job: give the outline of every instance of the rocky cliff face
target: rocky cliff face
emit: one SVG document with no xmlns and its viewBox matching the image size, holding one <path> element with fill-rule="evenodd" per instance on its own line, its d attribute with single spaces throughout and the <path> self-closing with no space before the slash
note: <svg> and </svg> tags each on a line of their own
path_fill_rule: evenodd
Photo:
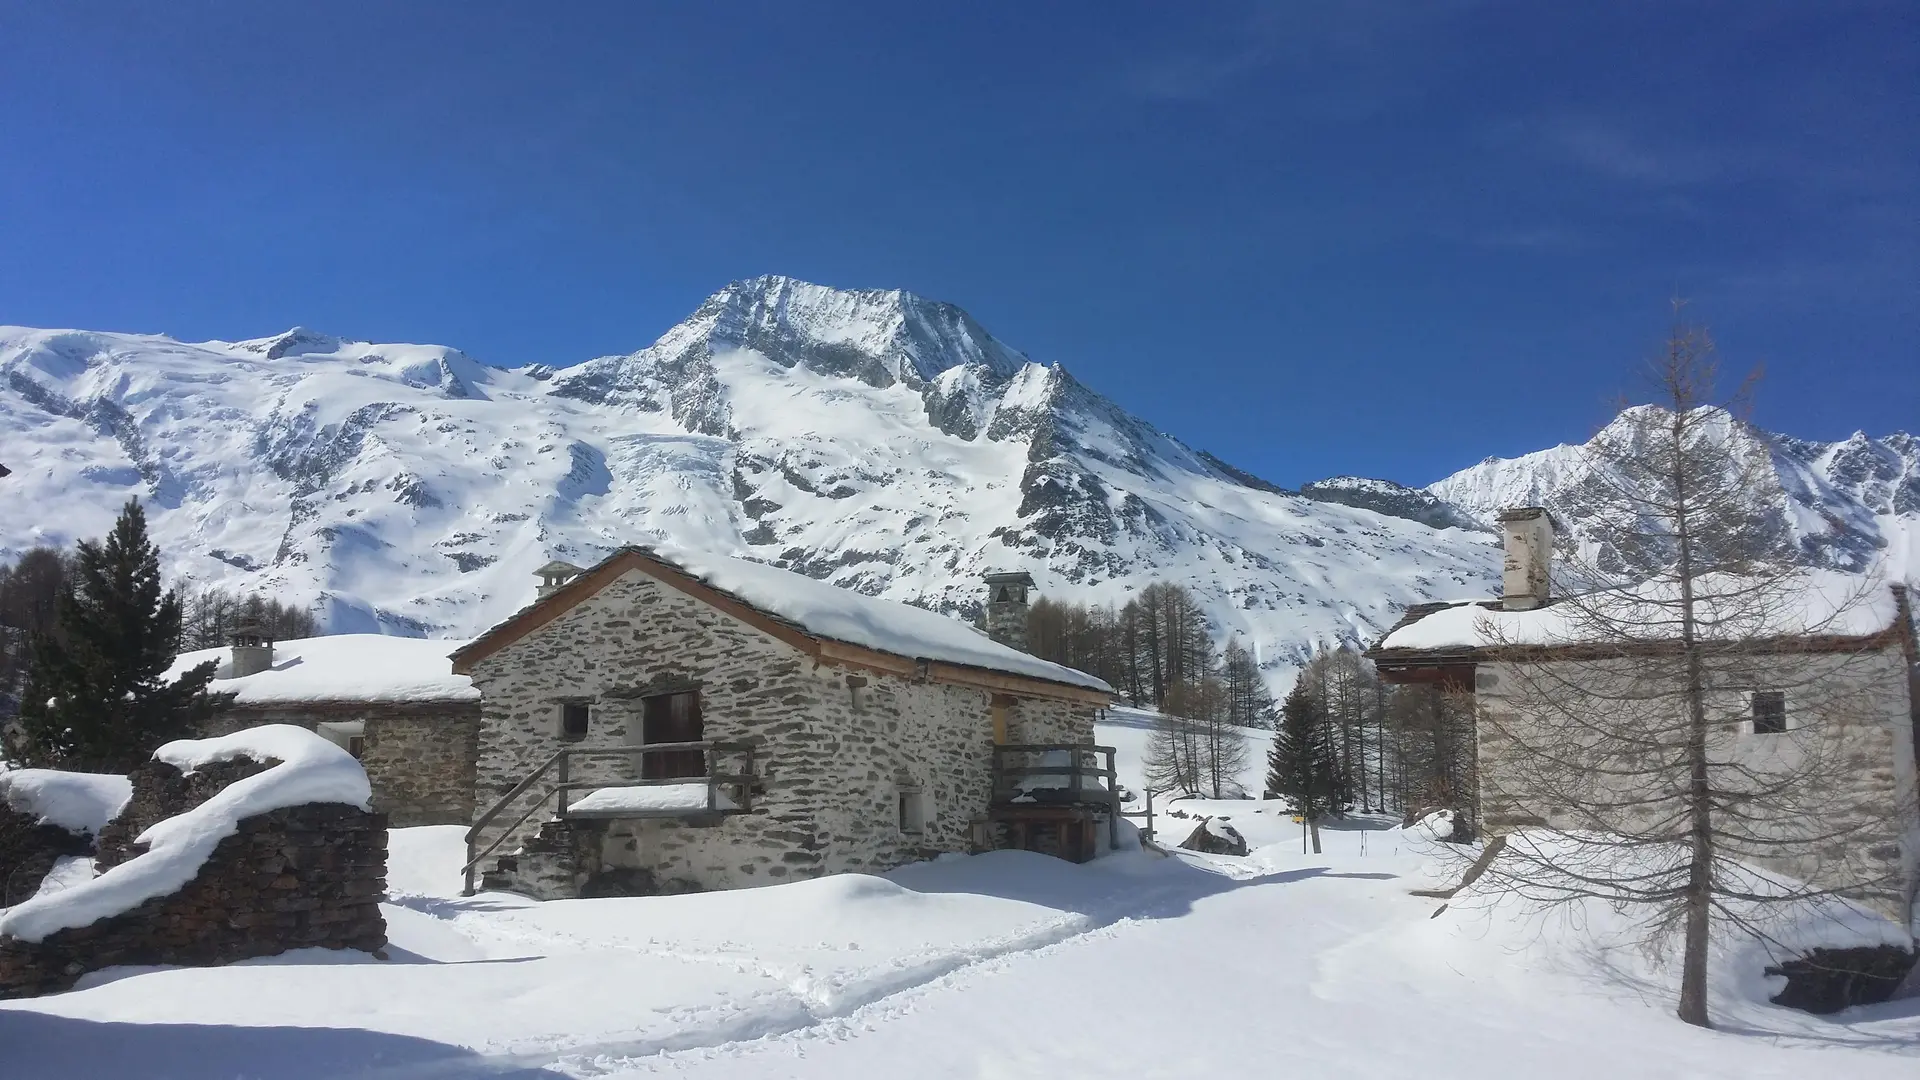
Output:
<svg viewBox="0 0 1920 1080">
<path fill-rule="evenodd" d="M 1920 440 L 1902 432 L 1878 439 L 1859 433 L 1839 442 L 1815 442 L 1763 431 L 1720 412 L 1716 421 L 1731 427 L 1734 444 L 1761 466 L 1762 480 L 1751 493 L 1773 529 L 1797 549 L 1806 564 L 1856 572 L 1876 572 L 1893 581 L 1920 579 Z M 1564 445 L 1511 459 L 1491 458 L 1429 486 L 1428 492 L 1484 525 L 1503 507 L 1544 504 L 1578 537 L 1595 511 L 1599 464 L 1585 445 Z"/>
</svg>

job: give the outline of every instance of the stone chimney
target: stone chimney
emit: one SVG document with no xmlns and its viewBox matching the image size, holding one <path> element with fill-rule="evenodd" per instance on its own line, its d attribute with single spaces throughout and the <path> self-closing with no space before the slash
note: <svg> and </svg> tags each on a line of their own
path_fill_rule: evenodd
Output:
<svg viewBox="0 0 1920 1080">
<path fill-rule="evenodd" d="M 1540 507 L 1523 507 L 1501 511 L 1498 516 L 1504 540 L 1502 607 L 1507 610 L 1530 610 L 1547 604 L 1551 598 L 1550 587 L 1551 556 L 1554 540 L 1552 519 L 1548 511 Z"/>
<path fill-rule="evenodd" d="M 1029 611 L 1029 593 L 1036 585 L 1027 572 L 1003 573 L 987 573 L 984 577 L 988 590 L 985 620 L 987 633 L 996 642 L 1021 651 L 1027 651 L 1027 631 Z"/>
<path fill-rule="evenodd" d="M 583 572 L 583 568 L 560 560 L 553 560 L 534 571 L 540 580 L 536 596 L 537 600 L 543 600 L 556 592 L 569 581 Z"/>
<path fill-rule="evenodd" d="M 231 651 L 230 678 L 240 678 L 272 668 L 274 647 L 271 637 L 257 624 L 249 622 L 236 626 L 230 636 Z"/>
</svg>

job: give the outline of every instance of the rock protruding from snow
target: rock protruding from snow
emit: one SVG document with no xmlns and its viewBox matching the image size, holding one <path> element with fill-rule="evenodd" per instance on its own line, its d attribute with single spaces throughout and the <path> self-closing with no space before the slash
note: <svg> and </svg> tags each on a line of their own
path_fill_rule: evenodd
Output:
<svg viewBox="0 0 1920 1080">
<path fill-rule="evenodd" d="M 131 781 L 123 775 L 80 773 L 45 769 L 22 769 L 0 773 L 0 802 L 13 811 L 34 817 L 39 824 L 52 825 L 76 834 L 95 835 L 125 807 L 132 794 Z"/>
<path fill-rule="evenodd" d="M 1179 846 L 1183 849 L 1210 854 L 1236 856 L 1248 856 L 1249 847 L 1243 835 L 1223 816 L 1204 818 Z"/>
<path fill-rule="evenodd" d="M 241 820 L 277 810 L 310 804 L 343 804 L 366 811 L 371 792 L 363 767 L 343 749 L 315 733 L 289 725 L 266 725 L 211 739 L 178 741 L 162 745 L 153 758 L 188 773 L 201 766 L 242 758 L 273 763 L 266 771 L 241 779 L 185 813 L 159 821 L 136 838 L 147 850 L 88 881 L 47 896 L 36 897 L 0 913 L 0 936 L 36 942 L 57 931 L 79 927 L 129 911 L 145 901 L 176 892 L 192 880 L 220 842 L 238 831 Z"/>
</svg>

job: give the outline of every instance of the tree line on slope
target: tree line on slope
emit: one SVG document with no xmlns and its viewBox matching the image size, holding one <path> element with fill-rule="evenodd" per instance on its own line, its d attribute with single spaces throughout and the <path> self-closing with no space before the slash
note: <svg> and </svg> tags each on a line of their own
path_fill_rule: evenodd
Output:
<svg viewBox="0 0 1920 1080">
<path fill-rule="evenodd" d="M 0 718 L 17 714 L 31 656 L 31 642 L 38 635 L 62 635 L 57 616 L 62 593 L 76 586 L 80 549 L 68 551 L 43 545 L 26 551 L 11 566 L 0 566 Z M 177 637 L 171 645 L 175 653 L 227 645 L 237 627 L 254 626 L 276 641 L 318 636 L 320 629 L 312 611 L 255 595 L 243 595 L 211 585 L 194 588 L 184 581 L 172 587 L 180 601 L 182 617 Z"/>
<path fill-rule="evenodd" d="M 0 572 L 0 706 L 8 718 L 0 741 L 7 759 L 16 765 L 96 771 L 124 771 L 145 760 L 160 743 L 193 734 L 218 705 L 205 691 L 218 663 L 211 660 L 170 681 L 164 675 L 180 652 L 224 642 L 237 626 L 254 625 L 275 636 L 311 636 L 316 628 L 312 614 L 255 596 L 242 598 L 220 589 L 200 589 L 189 598 L 163 584 L 158 549 L 148 537 L 144 512 L 136 500 L 128 503 L 105 539 L 81 542 L 72 553 L 37 547 Z"/>
<path fill-rule="evenodd" d="M 1274 729 L 1279 715 L 1254 655 L 1234 637 L 1218 648 L 1213 644 L 1204 610 L 1185 587 L 1156 581 L 1122 605 L 1098 606 L 1041 598 L 1030 608 L 1027 646 L 1034 655 L 1097 675 L 1114 686 L 1128 703 L 1161 712 L 1148 746 L 1147 782 L 1157 790 L 1219 798 L 1243 794 L 1239 780 L 1250 761 L 1245 728 Z M 1471 815 L 1473 751 L 1471 701 L 1426 687 L 1385 685 L 1358 649 L 1346 646 L 1317 653 L 1299 676 L 1334 782 L 1332 806 L 1387 813 L 1447 806 Z M 1269 777 L 1268 790 L 1283 794 Z"/>
</svg>

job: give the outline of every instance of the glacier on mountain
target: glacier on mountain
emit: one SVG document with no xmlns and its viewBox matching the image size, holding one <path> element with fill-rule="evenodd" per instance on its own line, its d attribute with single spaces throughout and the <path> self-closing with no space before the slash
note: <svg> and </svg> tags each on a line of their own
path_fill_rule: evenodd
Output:
<svg viewBox="0 0 1920 1080">
<path fill-rule="evenodd" d="M 174 577 L 313 605 L 328 630 L 465 638 L 508 615 L 532 597 L 532 569 L 554 557 L 588 565 L 624 544 L 655 544 L 764 561 L 840 586 L 965 617 L 977 608 L 983 571 L 1025 569 L 1052 597 L 1112 604 L 1156 579 L 1189 586 L 1207 610 L 1216 638 L 1241 637 L 1280 689 L 1315 646 L 1373 639 L 1407 604 L 1490 592 L 1499 572 L 1495 538 L 1477 524 L 1492 499 L 1553 487 L 1536 463 L 1465 472 L 1426 491 L 1346 477 L 1290 493 L 1187 445 L 1120 409 L 1060 367 L 1039 364 L 994 338 L 961 309 L 896 290 L 840 290 L 769 276 L 729 285 L 645 349 L 562 368 L 488 366 L 451 347 L 353 342 L 300 328 L 266 339 L 188 343 L 153 335 L 0 328 L 0 457 L 15 473 L 0 483 L 0 558 L 102 534 L 128 496 L 141 497 Z M 1849 450 L 1781 440 L 1781 453 L 1823 484 L 1903 506 L 1914 480 L 1910 438 L 1901 467 L 1882 460 L 1889 441 Z"/>
</svg>

